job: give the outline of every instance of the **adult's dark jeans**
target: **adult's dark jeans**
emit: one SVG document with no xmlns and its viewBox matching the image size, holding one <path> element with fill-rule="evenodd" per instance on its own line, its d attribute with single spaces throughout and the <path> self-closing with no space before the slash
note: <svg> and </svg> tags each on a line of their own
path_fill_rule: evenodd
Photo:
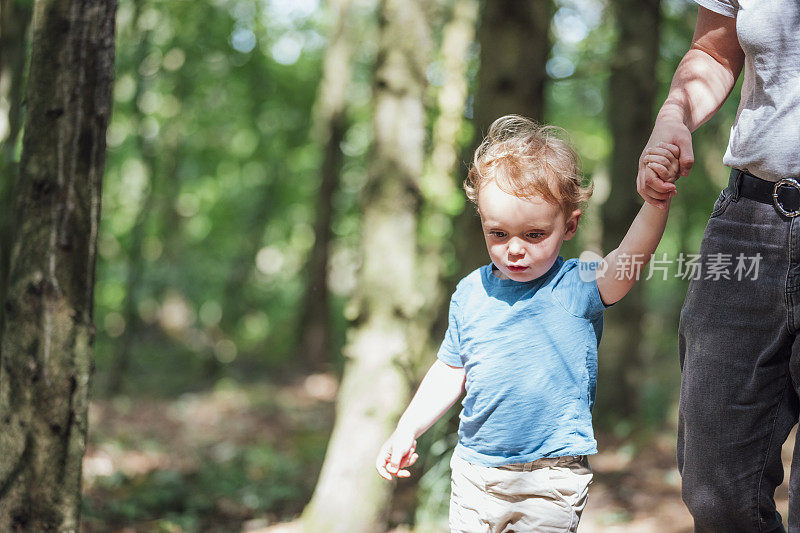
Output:
<svg viewBox="0 0 800 533">
<path fill-rule="evenodd" d="M 693 517 L 697 532 L 762 532 L 785 531 L 774 503 L 774 490 L 783 480 L 781 448 L 792 427 L 798 422 L 800 376 L 800 218 L 785 218 L 772 206 L 739 196 L 734 182 L 720 194 L 705 231 L 700 252 L 703 262 L 702 277 L 691 280 L 680 318 L 679 339 L 682 375 L 678 436 L 678 464 L 682 477 L 682 497 Z M 731 265 L 729 279 L 709 277 L 707 266 L 722 257 L 713 254 L 730 254 L 734 266 L 740 253 L 749 258 L 761 254 L 757 275 L 736 276 Z M 800 486 L 800 439 L 795 447 L 790 477 L 789 532 L 800 532 L 800 506 L 797 499 Z"/>
</svg>

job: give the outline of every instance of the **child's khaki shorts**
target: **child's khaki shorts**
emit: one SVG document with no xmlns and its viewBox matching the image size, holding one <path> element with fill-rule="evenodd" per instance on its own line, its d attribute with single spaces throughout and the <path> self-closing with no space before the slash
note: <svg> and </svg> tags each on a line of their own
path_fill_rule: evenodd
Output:
<svg viewBox="0 0 800 533">
<path fill-rule="evenodd" d="M 464 533 L 537 532 L 575 532 L 587 500 L 588 488 L 593 476 L 585 456 L 573 456 L 540 459 L 534 462 L 494 467 L 486 467 L 472 464 L 454 454 L 451 460 L 451 492 L 449 524 L 452 532 Z"/>
</svg>

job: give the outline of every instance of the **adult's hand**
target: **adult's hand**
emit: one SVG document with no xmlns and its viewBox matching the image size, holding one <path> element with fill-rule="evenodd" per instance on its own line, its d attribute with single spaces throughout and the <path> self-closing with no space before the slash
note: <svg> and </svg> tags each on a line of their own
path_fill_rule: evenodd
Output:
<svg viewBox="0 0 800 533">
<path fill-rule="evenodd" d="M 645 201 L 656 207 L 665 208 L 666 200 L 678 193 L 674 182 L 668 182 L 661 179 L 656 172 L 647 167 L 648 159 L 647 152 L 651 151 L 661 143 L 673 144 L 680 149 L 679 162 L 680 167 L 679 172 L 681 176 L 688 176 L 694 161 L 691 133 L 682 120 L 668 116 L 659 116 L 655 123 L 653 131 L 648 142 L 639 159 L 637 178 L 637 190 Z"/>
<path fill-rule="evenodd" d="M 691 47 L 677 67 L 666 101 L 660 112 L 646 148 L 666 143 L 678 146 L 680 150 L 680 176 L 687 176 L 693 164 L 691 133 L 716 113 L 731 91 L 744 63 L 744 53 L 739 43 L 736 28 L 736 19 L 712 11 L 700 6 Z M 651 170 L 647 169 L 644 151 L 640 158 L 637 179 L 637 189 L 645 201 L 657 207 L 665 205 L 665 200 L 676 193 L 675 185 L 662 180 Z"/>
</svg>

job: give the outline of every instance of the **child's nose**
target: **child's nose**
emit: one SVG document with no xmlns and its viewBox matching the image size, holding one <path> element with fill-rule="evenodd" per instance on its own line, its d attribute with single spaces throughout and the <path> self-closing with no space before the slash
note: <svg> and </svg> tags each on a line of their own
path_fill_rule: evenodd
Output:
<svg viewBox="0 0 800 533">
<path fill-rule="evenodd" d="M 524 252 L 524 248 L 518 238 L 512 238 L 509 243 L 509 253 L 515 255 L 519 255 Z"/>
</svg>

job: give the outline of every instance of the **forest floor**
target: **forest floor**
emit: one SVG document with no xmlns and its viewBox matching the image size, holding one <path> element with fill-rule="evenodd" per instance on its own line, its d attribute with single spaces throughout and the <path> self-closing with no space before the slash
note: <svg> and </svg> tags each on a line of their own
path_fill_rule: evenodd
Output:
<svg viewBox="0 0 800 533">
<path fill-rule="evenodd" d="M 294 533 L 297 529 L 292 519 L 298 515 L 313 490 L 332 424 L 337 383 L 331 375 L 317 374 L 282 384 L 245 385 L 224 381 L 212 391 L 180 395 L 176 398 L 128 397 L 92 401 L 89 414 L 89 436 L 84 463 L 83 533 L 115 531 L 119 532 L 260 531 L 272 533 Z M 676 469 L 673 433 L 663 432 L 636 446 L 605 435 L 598 435 L 600 453 L 590 460 L 595 477 L 581 524 L 583 533 L 605 532 L 678 533 L 691 531 L 691 519 L 680 501 L 680 479 Z M 412 509 L 394 514 L 394 533 L 411 533 L 415 529 L 403 524 L 413 518 Z M 786 516 L 788 492 L 785 482 L 776 495 L 781 515 Z M 793 434 L 783 449 L 787 472 L 794 438 Z"/>
</svg>

